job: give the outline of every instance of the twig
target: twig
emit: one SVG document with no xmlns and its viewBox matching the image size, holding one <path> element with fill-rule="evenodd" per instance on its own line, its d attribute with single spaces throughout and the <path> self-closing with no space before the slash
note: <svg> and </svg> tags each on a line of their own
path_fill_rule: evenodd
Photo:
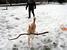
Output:
<svg viewBox="0 0 67 50">
<path fill-rule="evenodd" d="M 17 39 L 22 35 L 31 35 L 31 34 L 25 33 L 23 34 L 19 34 L 19 36 L 16 36 L 18 37 L 11 39 L 7 39 L 9 40 L 13 40 Z M 34 35 L 40 35 L 45 34 L 50 32 L 44 32 L 42 33 L 32 33 L 33 36 Z"/>
</svg>

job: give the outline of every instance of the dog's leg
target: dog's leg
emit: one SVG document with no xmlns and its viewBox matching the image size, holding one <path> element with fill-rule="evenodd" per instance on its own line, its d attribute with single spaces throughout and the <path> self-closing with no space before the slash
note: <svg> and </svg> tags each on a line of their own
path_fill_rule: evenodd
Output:
<svg viewBox="0 0 67 50">
<path fill-rule="evenodd" d="M 28 44 L 30 48 L 30 35 L 28 35 Z"/>
</svg>

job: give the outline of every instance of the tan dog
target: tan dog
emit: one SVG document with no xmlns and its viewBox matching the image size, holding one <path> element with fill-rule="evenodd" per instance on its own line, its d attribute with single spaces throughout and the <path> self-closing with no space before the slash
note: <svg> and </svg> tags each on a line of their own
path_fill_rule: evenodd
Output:
<svg viewBox="0 0 67 50">
<path fill-rule="evenodd" d="M 28 35 L 28 43 L 29 47 L 31 47 L 31 43 L 34 37 L 34 36 L 33 32 L 34 34 L 36 30 L 36 23 L 35 25 L 36 18 L 33 18 L 33 23 L 32 21 L 31 25 L 29 25 L 27 32 L 31 35 Z"/>
<path fill-rule="evenodd" d="M 67 28 L 65 27 L 64 27 L 63 23 L 60 27 L 62 31 L 67 31 Z"/>
</svg>

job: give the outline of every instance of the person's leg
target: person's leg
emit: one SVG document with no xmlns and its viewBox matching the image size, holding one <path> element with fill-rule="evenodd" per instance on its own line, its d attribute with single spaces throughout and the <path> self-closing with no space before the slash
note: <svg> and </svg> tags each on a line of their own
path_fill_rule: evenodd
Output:
<svg viewBox="0 0 67 50">
<path fill-rule="evenodd" d="M 28 18 L 32 17 L 31 16 L 31 10 L 28 10 L 29 13 L 29 17 Z"/>
<path fill-rule="evenodd" d="M 35 17 L 34 10 L 33 8 L 32 13 L 34 18 Z"/>
</svg>

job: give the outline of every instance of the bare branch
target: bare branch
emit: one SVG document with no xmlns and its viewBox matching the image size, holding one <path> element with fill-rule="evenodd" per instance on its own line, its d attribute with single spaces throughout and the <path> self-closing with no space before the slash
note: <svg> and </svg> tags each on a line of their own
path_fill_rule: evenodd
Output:
<svg viewBox="0 0 67 50">
<path fill-rule="evenodd" d="M 17 39 L 22 35 L 31 35 L 31 34 L 25 33 L 23 34 L 19 34 L 19 36 L 16 36 L 18 37 L 11 39 L 7 39 L 9 40 L 13 40 Z M 42 33 L 32 33 L 33 36 L 34 35 L 40 35 L 45 34 L 50 32 L 44 32 Z"/>
</svg>

